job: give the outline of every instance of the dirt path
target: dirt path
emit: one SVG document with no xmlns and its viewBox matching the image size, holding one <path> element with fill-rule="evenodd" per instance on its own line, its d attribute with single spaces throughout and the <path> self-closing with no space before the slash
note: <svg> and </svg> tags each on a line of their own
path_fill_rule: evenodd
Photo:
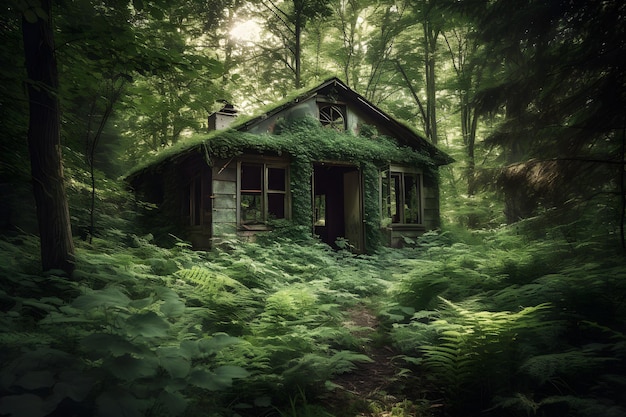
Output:
<svg viewBox="0 0 626 417">
<path fill-rule="evenodd" d="M 392 414 L 406 416 L 426 416 L 430 415 L 417 410 L 415 405 L 406 401 L 403 393 L 406 388 L 400 374 L 402 362 L 397 357 L 398 353 L 388 346 L 373 339 L 380 324 L 375 315 L 365 305 L 358 305 L 347 311 L 347 319 L 343 324 L 350 329 L 352 334 L 363 341 L 361 352 L 367 355 L 373 361 L 357 363 L 357 368 L 352 372 L 337 376 L 332 382 L 340 387 L 335 389 L 327 402 L 328 408 L 333 410 L 337 417 L 384 417 L 391 416 L 391 408 L 403 408 L 403 414 Z"/>
</svg>

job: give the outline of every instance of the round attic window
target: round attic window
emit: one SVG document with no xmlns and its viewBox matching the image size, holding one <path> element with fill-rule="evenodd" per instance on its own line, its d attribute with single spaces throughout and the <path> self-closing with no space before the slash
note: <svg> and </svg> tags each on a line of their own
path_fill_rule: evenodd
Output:
<svg viewBox="0 0 626 417">
<path fill-rule="evenodd" d="M 334 105 L 324 105 L 319 108 L 319 119 L 322 125 L 326 127 L 334 129 L 338 131 L 344 131 L 346 128 L 345 123 L 345 119 L 344 110 L 340 106 Z"/>
</svg>

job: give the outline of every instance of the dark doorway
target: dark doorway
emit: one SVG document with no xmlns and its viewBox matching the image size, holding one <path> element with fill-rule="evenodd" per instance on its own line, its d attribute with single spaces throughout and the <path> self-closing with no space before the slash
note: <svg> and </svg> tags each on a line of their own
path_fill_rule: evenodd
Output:
<svg viewBox="0 0 626 417">
<path fill-rule="evenodd" d="M 362 252 L 364 247 L 362 212 L 362 188 L 361 174 L 357 167 L 328 164 L 318 164 L 314 166 L 313 191 L 314 221 L 314 232 L 323 241 L 336 248 L 336 241 L 341 238 L 345 239 L 349 244 L 350 249 L 355 252 Z"/>
</svg>

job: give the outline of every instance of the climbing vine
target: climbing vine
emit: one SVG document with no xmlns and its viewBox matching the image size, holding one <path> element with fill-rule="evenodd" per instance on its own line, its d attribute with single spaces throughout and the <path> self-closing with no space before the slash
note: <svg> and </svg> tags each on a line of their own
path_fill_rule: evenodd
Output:
<svg viewBox="0 0 626 417">
<path fill-rule="evenodd" d="M 273 133 L 257 134 L 232 130 L 215 132 L 209 135 L 191 137 L 183 145 L 170 148 L 155 156 L 148 168 L 152 170 L 164 166 L 174 158 L 179 159 L 199 152 L 209 165 L 212 159 L 227 159 L 251 153 L 257 153 L 263 155 L 282 156 L 291 158 L 290 185 L 293 218 L 291 223 L 300 227 L 310 225 L 312 217 L 311 196 L 311 177 L 313 173 L 313 163 L 322 161 L 337 161 L 348 162 L 361 169 L 365 185 L 364 198 L 364 218 L 366 229 L 367 251 L 371 251 L 380 246 L 381 241 L 379 220 L 380 206 L 378 190 L 379 169 L 392 163 L 422 167 L 425 179 L 437 180 L 437 167 L 431 156 L 414 148 L 400 145 L 394 140 L 378 133 L 374 126 L 364 125 L 360 126 L 360 134 L 356 135 L 349 132 L 340 132 L 322 127 L 317 119 L 309 117 L 291 119 L 279 119 L 275 125 Z M 149 166 L 144 166 L 131 175 L 137 175 Z"/>
</svg>

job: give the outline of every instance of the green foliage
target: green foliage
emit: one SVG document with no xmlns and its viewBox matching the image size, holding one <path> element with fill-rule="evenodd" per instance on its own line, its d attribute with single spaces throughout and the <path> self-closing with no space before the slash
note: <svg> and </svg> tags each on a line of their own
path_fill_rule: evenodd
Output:
<svg viewBox="0 0 626 417">
<path fill-rule="evenodd" d="M 548 229 L 543 240 L 531 240 L 515 226 L 494 232 L 475 232 L 471 235 L 429 234 L 423 237 L 421 247 L 403 251 L 408 257 L 401 263 L 406 269 L 389 289 L 391 298 L 381 305 L 381 313 L 388 324 L 393 342 L 404 354 L 403 358 L 420 373 L 428 374 L 444 396 L 450 412 L 456 414 L 489 409 L 496 415 L 503 410 L 511 415 L 592 415 L 601 411 L 621 415 L 624 406 L 619 397 L 625 379 L 617 375 L 624 369 L 623 298 L 625 292 L 623 258 L 610 250 L 603 240 L 571 241 L 559 237 L 558 228 Z M 460 238 L 466 241 L 449 244 Z"/>
<path fill-rule="evenodd" d="M 225 241 L 211 252 L 191 252 L 182 240 L 169 249 L 155 245 L 151 236 L 133 235 L 126 220 L 109 221 L 102 217 L 103 233 L 90 243 L 78 241 L 78 263 L 73 281 L 54 271 L 43 276 L 38 273 L 37 239 L 24 234 L 0 241 L 0 355 L 0 414 L 43 416 L 56 411 L 87 415 L 205 415 L 209 408 L 214 415 L 249 416 L 276 413 L 287 415 L 325 415 L 320 403 L 338 374 L 351 374 L 357 365 L 368 361 L 363 345 L 392 343 L 399 352 L 395 362 L 403 361 L 402 383 L 429 398 L 444 398 L 445 411 L 463 416 L 483 410 L 494 415 L 620 415 L 624 408 L 626 345 L 623 298 L 626 291 L 623 260 L 601 239 L 580 240 L 581 233 L 569 233 L 573 227 L 544 229 L 539 240 L 525 232 L 526 223 L 493 231 L 447 231 L 426 233 L 411 247 L 356 256 L 346 251 L 332 251 L 293 224 L 283 224 L 254 243 Z M 344 324 L 343 312 L 352 305 L 375 300 L 382 324 L 375 336 L 361 336 Z M 393 401 L 396 415 L 429 415 L 434 410 Z M 112 188 L 102 192 L 111 211 L 124 195 Z M 413 405 L 424 400 L 408 394 Z"/>
<path fill-rule="evenodd" d="M 228 158 L 239 155 L 246 151 L 270 152 L 281 155 L 286 154 L 298 159 L 306 160 L 307 162 L 325 160 L 339 160 L 352 162 L 359 166 L 364 163 L 377 162 L 387 163 L 391 161 L 423 166 L 434 170 L 434 164 L 430 156 L 422 154 L 408 147 L 398 145 L 390 138 L 380 135 L 369 137 L 323 128 L 316 119 L 309 117 L 303 118 L 283 119 L 278 122 L 273 134 L 253 134 L 234 130 L 216 131 L 207 135 L 195 135 L 176 145 L 166 148 L 148 161 L 135 167 L 130 175 L 143 169 L 148 165 L 159 164 L 176 154 L 199 151 L 218 158 Z M 243 120 L 237 124 L 244 124 Z M 299 175 L 306 175 L 305 171 Z"/>
<path fill-rule="evenodd" d="M 442 298 L 444 306 L 431 320 L 429 324 L 437 334 L 437 342 L 433 345 L 425 345 L 420 348 L 423 353 L 422 365 L 431 372 L 430 377 L 442 384 L 451 407 L 456 408 L 463 407 L 467 400 L 465 393 L 476 389 L 488 393 L 508 386 L 509 373 L 519 359 L 516 347 L 518 339 L 531 338 L 543 328 L 550 327 L 551 323 L 541 319 L 540 312 L 550 306 L 542 305 L 526 308 L 518 312 L 497 312 L 481 311 L 474 306 L 462 307 Z M 479 387 L 475 378 L 481 376 Z"/>
<path fill-rule="evenodd" d="M 355 344 L 341 322 L 340 304 L 352 304 L 358 295 L 349 289 L 350 275 L 358 276 L 361 264 L 368 267 L 369 275 L 361 276 L 353 290 L 372 293 L 382 285 L 375 272 L 378 264 L 370 258 L 335 253 L 311 238 L 297 246 L 284 237 L 267 248 L 256 244 L 226 246 L 211 253 L 191 252 L 183 242 L 168 250 L 152 244 L 151 237 L 109 233 L 107 239 L 95 238 L 92 244 L 80 243 L 75 282 L 53 275 L 38 276 L 37 258 L 31 254 L 37 240 L 26 236 L 1 243 L 0 269 L 5 278 L 0 285 L 1 366 L 0 412 L 7 415 L 42 416 L 68 407 L 76 413 L 105 416 L 123 412 L 129 415 L 200 415 L 208 407 L 231 415 L 232 407 L 266 409 L 272 406 L 283 409 L 300 389 L 309 399 L 326 390 L 325 383 L 338 373 L 351 372 L 355 363 L 369 360 L 365 355 L 347 350 Z M 341 289 L 333 287 L 332 276 L 343 274 Z"/>
</svg>

